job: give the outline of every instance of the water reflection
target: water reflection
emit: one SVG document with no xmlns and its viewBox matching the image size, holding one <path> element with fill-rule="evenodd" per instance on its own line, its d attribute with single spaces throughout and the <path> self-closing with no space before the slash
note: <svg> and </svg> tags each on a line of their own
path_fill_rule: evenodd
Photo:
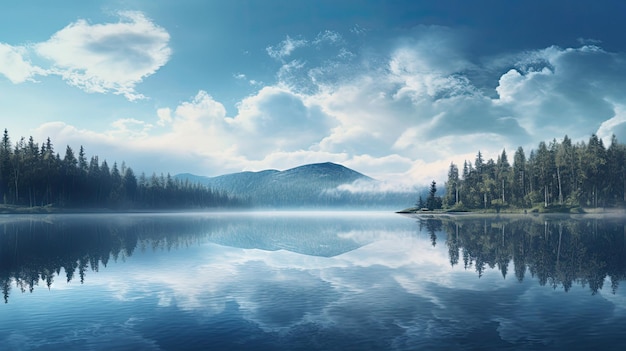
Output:
<svg viewBox="0 0 626 351">
<path fill-rule="evenodd" d="M 6 304 L 13 286 L 24 292 L 32 292 L 37 285 L 44 284 L 49 288 L 63 270 L 66 283 L 76 279 L 84 283 L 87 271 L 96 272 L 110 263 L 124 260 L 133 255 L 136 249 L 169 250 L 205 242 L 213 242 L 224 246 L 271 251 L 285 250 L 310 256 L 331 257 L 353 250 L 369 242 L 349 235 L 356 229 L 348 219 L 337 216 L 300 216 L 295 220 L 285 220 L 284 216 L 224 214 L 118 215 L 96 215 L 14 216 L 0 218 L 0 285 Z M 382 223 L 369 230 L 382 229 Z"/>
<path fill-rule="evenodd" d="M 393 214 L 211 214 L 0 217 L 0 280 L 8 303 L 0 305 L 0 344 L 5 349 L 99 349 L 194 350 L 200 349 L 257 350 L 393 350 L 611 349 L 620 350 L 626 340 L 622 330 L 626 322 L 626 298 L 618 283 L 624 276 L 624 222 L 550 217 L 409 219 Z"/>
<path fill-rule="evenodd" d="M 6 304 L 13 285 L 22 292 L 31 291 L 42 282 L 49 288 L 63 270 L 66 283 L 76 279 L 83 283 L 88 270 L 97 272 L 100 268 L 131 256 L 136 249 L 169 250 L 208 241 L 226 246 L 269 251 L 285 250 L 310 256 L 334 257 L 356 249 L 377 240 L 374 236 L 364 235 L 363 230 L 378 234 L 390 230 L 383 223 L 373 224 L 369 222 L 361 228 L 355 227 L 353 220 L 336 217 L 303 216 L 291 221 L 279 216 L 198 215 L 101 215 L 93 216 L 12 217 L 0 219 L 0 284 Z M 613 294 L 617 290 L 620 280 L 626 280 L 626 221 L 622 219 L 575 218 L 558 216 L 536 217 L 531 216 L 503 217 L 459 217 L 438 218 L 418 217 L 419 232 L 428 233 L 432 246 L 443 243 L 447 249 L 450 266 L 461 265 L 466 269 L 474 269 L 480 278 L 487 268 L 499 270 L 505 279 L 512 272 L 520 283 L 529 274 L 541 284 L 569 291 L 574 284 L 587 285 L 593 294 L 602 289 L 608 276 Z"/>
<path fill-rule="evenodd" d="M 604 286 L 606 278 L 610 279 L 611 291 L 615 294 L 620 281 L 626 280 L 626 220 L 615 218 L 604 219 L 583 217 L 548 216 L 474 217 L 453 216 L 440 218 L 420 217 L 418 221 L 421 230 L 428 232 L 433 246 L 437 245 L 437 232 L 444 231 L 447 235 L 444 240 L 452 267 L 460 263 L 465 269 L 474 269 L 481 278 L 487 267 L 499 270 L 504 278 L 508 276 L 511 268 L 517 280 L 521 282 L 528 273 L 539 281 L 540 286 L 549 285 L 555 289 L 561 288 L 568 292 L 574 284 L 587 285 L 594 295 Z"/>
</svg>

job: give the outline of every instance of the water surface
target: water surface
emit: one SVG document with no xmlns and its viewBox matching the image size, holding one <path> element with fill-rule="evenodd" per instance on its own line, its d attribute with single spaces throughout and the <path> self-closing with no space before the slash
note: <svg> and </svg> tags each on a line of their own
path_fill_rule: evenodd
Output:
<svg viewBox="0 0 626 351">
<path fill-rule="evenodd" d="M 626 325 L 626 221 L 618 219 L 519 216 L 515 218 L 421 219 L 377 212 L 331 213 L 273 212 L 265 213 L 56 215 L 52 216 L 0 216 L 0 281 L 5 303 L 0 305 L 0 348 L 4 350 L 98 350 L 121 349 L 144 350 L 351 350 L 480 349 L 484 350 L 585 349 L 621 350 L 626 340 L 623 330 Z"/>
</svg>

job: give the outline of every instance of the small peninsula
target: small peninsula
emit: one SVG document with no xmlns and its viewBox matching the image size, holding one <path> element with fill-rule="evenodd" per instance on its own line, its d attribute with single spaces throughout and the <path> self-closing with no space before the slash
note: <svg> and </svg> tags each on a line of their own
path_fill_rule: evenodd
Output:
<svg viewBox="0 0 626 351">
<path fill-rule="evenodd" d="M 512 165 L 504 149 L 495 161 L 491 159 L 485 161 L 481 152 L 478 152 L 474 161 L 465 161 L 461 169 L 454 163 L 450 164 L 443 196 L 437 196 L 436 181 L 432 182 L 427 199 L 420 196 L 415 206 L 397 212 L 402 213 L 457 213 L 462 212 L 491 213 L 577 213 L 620 212 L 626 203 L 626 145 L 620 143 L 613 135 L 609 148 L 605 147 L 601 138 L 594 133 L 587 142 L 574 143 L 567 135 L 560 141 L 540 142 L 536 150 L 531 150 L 528 157 L 521 146 L 515 151 Z"/>
</svg>

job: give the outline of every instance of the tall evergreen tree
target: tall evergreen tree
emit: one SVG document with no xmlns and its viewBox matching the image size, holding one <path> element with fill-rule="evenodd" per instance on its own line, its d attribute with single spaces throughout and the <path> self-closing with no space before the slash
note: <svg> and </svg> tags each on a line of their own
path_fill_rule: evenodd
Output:
<svg viewBox="0 0 626 351">
<path fill-rule="evenodd" d="M 610 204 L 614 204 L 623 203 L 626 199 L 626 149 L 624 145 L 619 144 L 616 136 L 612 134 L 611 144 L 607 150 L 606 187 L 606 193 Z"/>
<path fill-rule="evenodd" d="M 12 156 L 11 144 L 7 129 L 4 129 L 2 140 L 0 144 L 0 201 L 5 204 L 6 204 L 9 198 L 9 184 L 11 177 L 12 170 L 12 166 L 11 162 Z"/>
<path fill-rule="evenodd" d="M 506 194 L 510 193 L 509 185 L 510 165 L 508 161 L 507 155 L 504 149 L 501 154 L 498 158 L 496 165 L 496 179 L 497 185 L 500 190 L 501 199 L 502 203 L 506 203 Z"/>
<path fill-rule="evenodd" d="M 584 185 L 583 192 L 588 204 L 594 207 L 598 207 L 598 199 L 603 188 L 604 182 L 606 159 L 606 150 L 601 139 L 598 138 L 594 133 L 590 138 L 585 152 L 583 156 L 585 160 L 583 169 Z"/>
<path fill-rule="evenodd" d="M 515 153 L 514 158 L 513 168 L 512 172 L 513 180 L 511 184 L 512 189 L 512 195 L 515 201 L 519 203 L 524 203 L 527 192 L 526 188 L 527 186 L 527 175 L 525 170 L 526 168 L 526 159 L 524 151 L 522 147 L 518 147 Z"/>
<path fill-rule="evenodd" d="M 443 201 L 446 207 L 451 207 L 455 205 L 459 202 L 459 189 L 460 185 L 459 172 L 458 167 L 453 163 L 451 163 L 448 173 L 448 179 L 445 184 L 446 190 L 446 194 Z"/>
<path fill-rule="evenodd" d="M 138 187 L 137 180 L 131 167 L 127 167 L 124 172 L 123 182 L 124 196 L 125 201 L 132 204 L 137 200 L 137 189 Z"/>
<path fill-rule="evenodd" d="M 429 195 L 426 201 L 426 207 L 430 210 L 438 209 L 441 208 L 441 198 L 437 197 L 436 194 L 437 191 L 436 182 L 433 180 L 430 186 L 429 193 Z"/>
</svg>

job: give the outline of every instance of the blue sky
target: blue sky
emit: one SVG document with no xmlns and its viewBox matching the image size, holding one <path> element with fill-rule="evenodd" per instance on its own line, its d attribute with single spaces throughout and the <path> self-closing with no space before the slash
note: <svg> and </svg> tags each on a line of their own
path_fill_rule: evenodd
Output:
<svg viewBox="0 0 626 351">
<path fill-rule="evenodd" d="M 494 159 L 505 147 L 511 156 L 519 145 L 528 151 L 542 140 L 560 139 L 566 134 L 576 141 L 585 140 L 594 132 L 608 141 L 612 133 L 626 142 L 626 42 L 621 38 L 626 5 L 620 1 L 346 1 L 119 1 L 68 1 L 52 4 L 45 0 L 4 3 L 0 12 L 0 119 L 14 140 L 32 135 L 39 143 L 49 136 L 62 157 L 67 144 L 76 150 L 82 144 L 89 155 L 126 163 L 139 172 L 192 173 L 211 176 L 244 170 L 283 169 L 314 162 L 337 162 L 390 183 L 421 184 L 433 179 L 443 182 L 449 163 L 473 160 L 477 150 Z"/>
</svg>

